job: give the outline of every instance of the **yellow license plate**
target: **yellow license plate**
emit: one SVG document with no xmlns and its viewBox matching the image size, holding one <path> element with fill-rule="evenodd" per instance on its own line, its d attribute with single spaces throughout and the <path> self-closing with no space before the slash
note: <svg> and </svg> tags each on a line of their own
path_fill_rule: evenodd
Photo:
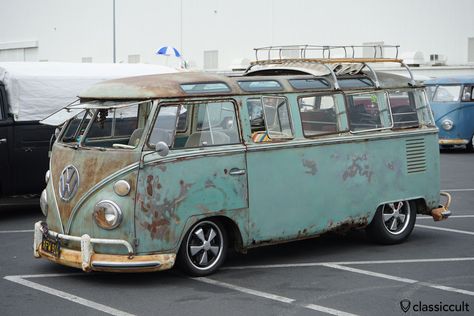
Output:
<svg viewBox="0 0 474 316">
<path fill-rule="evenodd" d="M 58 258 L 60 253 L 60 244 L 59 240 L 56 240 L 43 236 L 42 245 L 42 250 Z"/>
</svg>

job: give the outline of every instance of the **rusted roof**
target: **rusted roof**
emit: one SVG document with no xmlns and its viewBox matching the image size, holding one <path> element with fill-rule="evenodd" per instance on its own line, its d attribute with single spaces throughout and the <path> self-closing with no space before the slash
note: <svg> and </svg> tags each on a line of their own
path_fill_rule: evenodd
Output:
<svg viewBox="0 0 474 316">
<path fill-rule="evenodd" d="M 226 76 L 201 72 L 181 72 L 179 73 L 139 76 L 106 81 L 97 84 L 80 94 L 79 98 L 92 99 L 105 99 L 128 100 L 153 99 L 158 98 L 178 98 L 193 95 L 193 93 L 186 93 L 181 88 L 181 84 L 204 83 L 225 83 L 231 91 L 214 93 L 209 92 L 205 95 L 232 95 L 240 92 L 235 80 Z M 201 93 L 195 95 L 203 95 Z"/>
<path fill-rule="evenodd" d="M 114 100 L 140 100 L 170 98 L 180 98 L 194 96 L 224 96 L 240 94 L 254 94 L 257 92 L 245 92 L 238 86 L 238 81 L 259 80 L 268 80 L 270 79 L 279 81 L 284 89 L 279 92 L 303 92 L 300 90 L 294 90 L 288 82 L 289 79 L 322 78 L 330 82 L 332 87 L 334 87 L 334 79 L 329 75 L 324 75 L 316 76 L 312 71 L 301 69 L 293 69 L 293 74 L 287 75 L 267 76 L 262 74 L 255 76 L 235 76 L 231 77 L 223 75 L 200 72 L 184 72 L 169 74 L 165 74 L 141 76 L 105 81 L 97 84 L 80 94 L 81 99 Z M 401 88 L 409 86 L 410 79 L 402 76 L 391 74 L 381 73 L 377 73 L 381 88 Z M 189 91 L 185 92 L 180 86 L 184 84 L 192 84 L 195 83 L 224 83 L 229 87 L 229 91 L 214 91 L 199 92 Z M 369 73 L 349 76 L 355 78 L 371 77 Z M 272 93 L 270 90 L 262 93 Z M 344 78 L 348 78 L 347 74 Z"/>
</svg>

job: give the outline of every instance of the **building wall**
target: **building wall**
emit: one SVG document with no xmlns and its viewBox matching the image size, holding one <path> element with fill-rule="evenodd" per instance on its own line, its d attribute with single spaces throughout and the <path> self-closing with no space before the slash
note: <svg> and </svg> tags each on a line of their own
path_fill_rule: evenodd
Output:
<svg viewBox="0 0 474 316">
<path fill-rule="evenodd" d="M 422 51 L 427 61 L 431 53 L 446 55 L 448 64 L 464 64 L 468 62 L 468 38 L 474 38 L 474 0 L 400 0 L 396 1 L 370 0 L 340 0 L 336 1 L 306 0 L 241 0 L 237 1 L 225 0 L 116 0 L 116 46 L 117 62 L 136 61 L 139 54 L 139 62 L 178 65 L 179 61 L 172 57 L 155 56 L 154 52 L 161 46 L 170 45 L 179 49 L 190 64 L 203 68 L 205 51 L 218 51 L 218 68 L 226 69 L 243 59 L 254 59 L 253 48 L 268 45 L 319 44 L 324 45 L 357 44 L 382 41 L 386 44 L 401 44 L 401 52 Z M 25 58 L 38 60 L 79 62 L 84 61 L 113 62 L 112 28 L 112 0 L 0 0 L 0 60 Z M 24 53 L 3 49 L 24 43 L 36 41 L 39 45 L 31 51 Z"/>
</svg>

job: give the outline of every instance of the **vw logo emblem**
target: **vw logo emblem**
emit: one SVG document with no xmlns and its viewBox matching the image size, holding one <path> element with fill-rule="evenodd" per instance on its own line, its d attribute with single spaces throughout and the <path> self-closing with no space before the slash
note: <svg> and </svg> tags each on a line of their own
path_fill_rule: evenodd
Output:
<svg viewBox="0 0 474 316">
<path fill-rule="evenodd" d="M 59 182 L 59 190 L 58 188 L 60 198 L 64 201 L 68 201 L 73 198 L 77 191 L 79 184 L 79 174 L 77 169 L 72 165 L 67 165 L 63 170 L 60 177 Z"/>
</svg>

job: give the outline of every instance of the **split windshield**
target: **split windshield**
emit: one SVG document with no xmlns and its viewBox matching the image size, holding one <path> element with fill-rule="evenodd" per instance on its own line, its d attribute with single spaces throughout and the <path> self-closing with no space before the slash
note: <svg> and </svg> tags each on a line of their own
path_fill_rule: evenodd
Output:
<svg viewBox="0 0 474 316">
<path fill-rule="evenodd" d="M 75 107 L 81 111 L 68 121 L 65 128 L 60 141 L 67 144 L 89 147 L 114 148 L 131 149 L 135 148 L 138 144 L 142 136 L 146 121 L 151 109 L 151 102 L 131 103 L 106 107 L 107 103 L 103 102 L 97 102 L 93 103 L 88 103 L 87 106 L 81 105 Z"/>
</svg>

